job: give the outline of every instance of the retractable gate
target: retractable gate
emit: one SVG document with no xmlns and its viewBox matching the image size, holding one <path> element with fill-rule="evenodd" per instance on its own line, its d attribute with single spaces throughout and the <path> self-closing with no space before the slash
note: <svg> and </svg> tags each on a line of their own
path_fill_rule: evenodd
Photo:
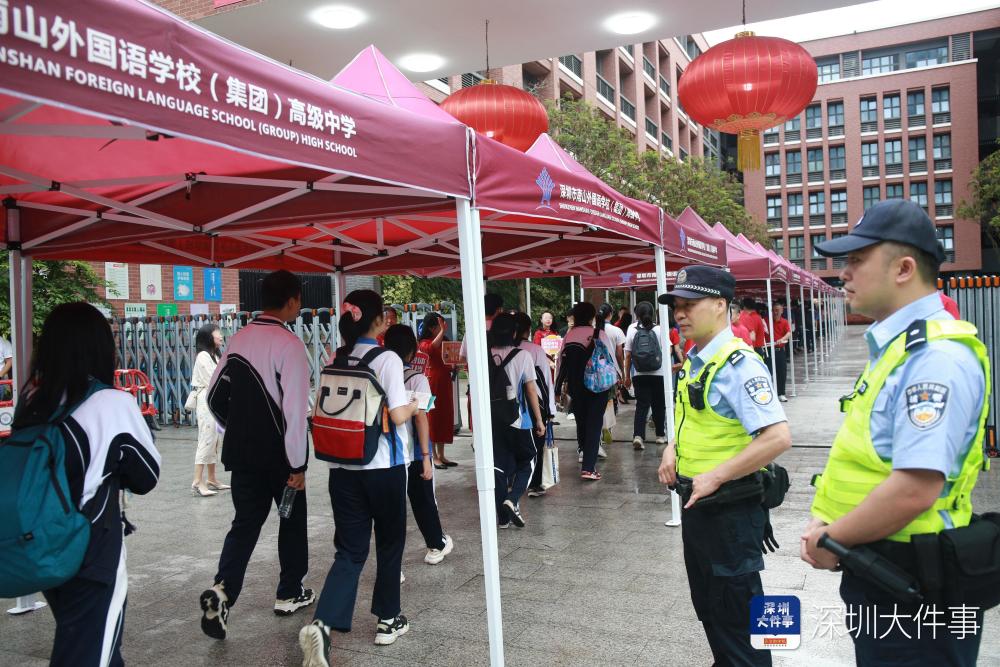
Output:
<svg viewBox="0 0 1000 667">
<path fill-rule="evenodd" d="M 419 339 L 419 329 L 425 314 L 432 312 L 439 312 L 448 322 L 448 329 L 446 334 L 450 340 L 457 340 L 458 322 L 458 311 L 456 305 L 452 302 L 447 301 L 434 304 L 421 303 L 399 304 L 392 304 L 392 307 L 398 311 L 402 312 L 401 323 L 411 327 Z M 455 411 L 454 409 L 456 434 L 462 427 L 462 418 L 460 404 L 459 382 L 454 380 L 453 385 Z"/>
<path fill-rule="evenodd" d="M 962 318 L 976 325 L 980 337 L 988 351 L 993 377 L 990 413 L 987 422 L 987 440 L 986 445 L 992 457 L 1000 456 L 997 447 L 997 416 L 1000 411 L 1000 276 L 970 276 L 968 277 L 954 277 L 944 281 L 939 280 L 938 287 L 957 302 Z"/>
</svg>

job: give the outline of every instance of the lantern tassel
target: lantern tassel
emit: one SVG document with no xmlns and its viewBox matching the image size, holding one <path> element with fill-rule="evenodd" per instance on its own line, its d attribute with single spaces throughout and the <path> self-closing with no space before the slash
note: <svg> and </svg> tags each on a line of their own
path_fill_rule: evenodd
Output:
<svg viewBox="0 0 1000 667">
<path fill-rule="evenodd" d="M 761 152 L 760 138 L 759 131 L 755 129 L 744 129 L 739 131 L 738 140 L 738 156 L 737 163 L 739 171 L 756 170 L 760 168 Z"/>
</svg>

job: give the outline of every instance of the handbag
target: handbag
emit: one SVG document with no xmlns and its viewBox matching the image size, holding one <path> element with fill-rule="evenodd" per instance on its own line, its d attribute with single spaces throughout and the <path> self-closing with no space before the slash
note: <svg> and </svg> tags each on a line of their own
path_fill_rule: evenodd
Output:
<svg viewBox="0 0 1000 667">
<path fill-rule="evenodd" d="M 196 389 L 192 389 L 189 393 L 184 404 L 184 408 L 186 411 L 193 412 L 197 409 L 197 399 L 200 392 Z"/>
<path fill-rule="evenodd" d="M 558 447 L 555 446 L 553 428 L 551 423 L 547 425 L 545 446 L 542 451 L 542 488 L 546 490 L 558 484 L 559 480 L 558 451 Z"/>
</svg>

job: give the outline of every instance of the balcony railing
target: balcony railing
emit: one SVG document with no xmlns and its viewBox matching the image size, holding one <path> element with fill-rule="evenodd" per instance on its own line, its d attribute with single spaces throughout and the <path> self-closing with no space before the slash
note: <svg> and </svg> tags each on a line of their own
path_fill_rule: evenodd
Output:
<svg viewBox="0 0 1000 667">
<path fill-rule="evenodd" d="M 901 129 L 901 118 L 897 117 L 893 118 L 884 118 L 884 128 L 886 131 L 893 130 L 897 130 Z"/>
<path fill-rule="evenodd" d="M 950 110 L 946 112 L 934 113 L 933 116 L 933 121 L 934 125 L 941 124 L 951 123 L 951 117 Z"/>
<path fill-rule="evenodd" d="M 912 173 L 927 173 L 927 160 L 911 160 L 909 164 L 909 171 Z"/>
<path fill-rule="evenodd" d="M 948 170 L 952 169 L 952 158 L 943 158 L 939 159 L 934 159 L 934 167 L 935 171 L 939 171 Z"/>
<path fill-rule="evenodd" d="M 954 263 L 955 259 L 955 252 L 953 248 L 949 250 L 945 250 L 945 263 Z"/>
<path fill-rule="evenodd" d="M 788 215 L 788 228 L 799 228 L 803 227 L 804 221 L 803 215 L 800 214 L 796 215 Z"/>
<path fill-rule="evenodd" d="M 831 225 L 847 225 L 847 212 L 837 212 L 831 214 Z"/>
<path fill-rule="evenodd" d="M 846 169 L 830 169 L 830 180 L 842 180 L 846 179 Z"/>
<path fill-rule="evenodd" d="M 877 121 L 861 121 L 861 133 L 878 132 L 878 125 Z"/>
<path fill-rule="evenodd" d="M 822 127 L 815 127 L 813 128 L 807 128 L 806 134 L 807 140 L 821 139 L 823 135 Z"/>
<path fill-rule="evenodd" d="M 833 125 L 829 126 L 828 137 L 842 137 L 845 133 L 845 129 L 843 123 L 838 125 Z"/>
<path fill-rule="evenodd" d="M 609 82 L 599 75 L 597 75 L 597 93 L 609 102 L 613 104 L 615 97 L 615 89 Z"/>
<path fill-rule="evenodd" d="M 768 231 L 780 231 L 782 228 L 782 220 L 780 216 L 772 218 L 768 218 L 767 223 Z"/>
<path fill-rule="evenodd" d="M 801 141 L 801 130 L 785 130 L 785 142 L 796 141 Z"/>
<path fill-rule="evenodd" d="M 886 176 L 903 175 L 903 165 L 900 161 L 899 163 L 890 163 L 886 164 L 885 169 Z"/>
<path fill-rule="evenodd" d="M 923 114 L 908 115 L 908 128 L 913 128 L 922 127 L 926 125 L 926 116 Z"/>
<path fill-rule="evenodd" d="M 826 270 L 828 264 L 827 259 L 823 258 L 812 258 L 810 262 L 810 271 L 817 271 Z"/>
<path fill-rule="evenodd" d="M 578 57 L 574 55 L 568 55 L 559 57 L 559 62 L 570 71 L 578 77 L 582 77 L 582 60 Z"/>
<path fill-rule="evenodd" d="M 763 145 L 769 145 L 778 144 L 780 141 L 779 134 L 776 132 L 767 132 L 763 134 Z"/>
<path fill-rule="evenodd" d="M 781 178 L 780 175 L 775 175 L 771 176 L 765 176 L 765 186 L 780 186 L 781 182 Z"/>
<path fill-rule="evenodd" d="M 788 173 L 786 176 L 786 185 L 800 185 L 802 182 L 802 175 L 800 171 L 795 173 Z"/>
<path fill-rule="evenodd" d="M 655 67 L 644 55 L 643 60 L 643 69 L 644 73 L 648 75 L 651 79 L 656 80 L 656 72 Z"/>
<path fill-rule="evenodd" d="M 825 217 L 825 213 L 810 213 L 809 217 L 809 221 L 810 227 L 821 227 L 825 226 L 826 222 Z"/>
<path fill-rule="evenodd" d="M 794 258 L 790 260 L 792 264 L 800 268 L 804 268 L 805 262 L 804 258 Z"/>
<path fill-rule="evenodd" d="M 684 148 L 680 148 L 680 160 L 684 162 L 687 158 L 689 154 Z"/>
<path fill-rule="evenodd" d="M 663 76 L 659 76 L 659 85 L 660 91 L 666 95 L 669 98 L 671 94 L 671 87 L 669 82 Z"/>
<path fill-rule="evenodd" d="M 846 256 L 841 256 L 839 257 L 835 257 L 832 261 L 832 265 L 833 269 L 840 269 L 845 267 L 847 260 Z"/>
<path fill-rule="evenodd" d="M 808 171 L 808 182 L 813 183 L 823 182 L 824 178 L 824 171 Z"/>
<path fill-rule="evenodd" d="M 936 204 L 935 207 L 935 216 L 939 218 L 944 217 L 952 217 L 954 212 L 953 204 Z"/>
<path fill-rule="evenodd" d="M 869 166 L 862 167 L 862 177 L 878 177 L 880 174 L 879 165 Z"/>
<path fill-rule="evenodd" d="M 661 144 L 668 149 L 672 151 L 673 147 L 673 142 L 671 137 L 665 132 L 661 132 Z"/>
<path fill-rule="evenodd" d="M 620 98 L 620 107 L 623 114 L 634 122 L 636 119 L 636 106 L 623 95 Z"/>
<path fill-rule="evenodd" d="M 658 135 L 659 129 L 656 123 L 647 117 L 645 119 L 645 132 L 655 139 Z"/>
<path fill-rule="evenodd" d="M 465 73 L 461 75 L 461 87 L 463 88 L 475 86 L 482 82 L 485 78 L 484 76 L 478 73 L 473 72 L 471 73 Z"/>
</svg>

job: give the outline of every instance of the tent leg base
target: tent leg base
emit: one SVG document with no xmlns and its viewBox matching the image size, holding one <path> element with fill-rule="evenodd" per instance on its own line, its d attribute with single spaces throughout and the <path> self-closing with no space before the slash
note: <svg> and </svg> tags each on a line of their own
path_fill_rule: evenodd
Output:
<svg viewBox="0 0 1000 667">
<path fill-rule="evenodd" d="M 47 603 L 41 600 L 36 600 L 33 595 L 31 596 L 21 597 L 17 598 L 15 607 L 7 610 L 7 613 L 11 615 L 20 615 L 41 609 L 47 606 Z"/>
</svg>

